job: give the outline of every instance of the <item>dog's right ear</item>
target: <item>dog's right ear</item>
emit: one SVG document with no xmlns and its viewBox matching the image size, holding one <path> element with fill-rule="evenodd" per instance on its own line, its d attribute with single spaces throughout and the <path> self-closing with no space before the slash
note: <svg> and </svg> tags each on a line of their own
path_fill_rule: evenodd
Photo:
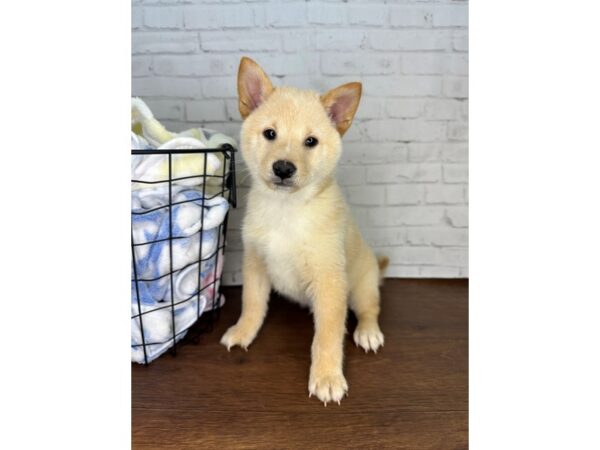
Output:
<svg viewBox="0 0 600 450">
<path fill-rule="evenodd" d="M 266 99 L 273 90 L 272 83 L 259 65 L 251 59 L 246 57 L 242 57 L 239 68 L 237 85 L 238 83 L 239 109 L 243 120 Z"/>
</svg>

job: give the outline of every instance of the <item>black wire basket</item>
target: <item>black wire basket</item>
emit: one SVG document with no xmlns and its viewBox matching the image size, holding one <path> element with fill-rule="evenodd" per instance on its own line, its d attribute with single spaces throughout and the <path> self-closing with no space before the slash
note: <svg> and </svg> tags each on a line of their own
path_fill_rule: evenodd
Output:
<svg viewBox="0 0 600 450">
<path fill-rule="evenodd" d="M 224 298 L 220 288 L 227 232 L 227 225 L 230 207 L 236 207 L 235 148 L 228 144 L 212 149 L 132 150 L 131 155 L 140 164 L 159 162 L 168 177 L 149 180 L 132 176 L 132 283 L 132 361 L 147 364 L 168 350 L 175 356 L 178 345 L 189 342 L 196 343 L 200 335 L 211 330 L 219 315 Z M 209 173 L 208 166 L 218 160 L 218 170 Z M 190 173 L 189 167 L 199 169 Z M 185 172 L 180 170 L 185 162 Z"/>
</svg>

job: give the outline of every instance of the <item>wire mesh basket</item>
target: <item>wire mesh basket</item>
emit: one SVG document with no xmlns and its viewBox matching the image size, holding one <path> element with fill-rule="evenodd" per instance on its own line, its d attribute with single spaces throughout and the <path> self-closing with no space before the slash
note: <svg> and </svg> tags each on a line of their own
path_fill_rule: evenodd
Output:
<svg viewBox="0 0 600 450">
<path fill-rule="evenodd" d="M 168 350 L 176 355 L 178 344 L 185 342 L 197 342 L 199 335 L 211 330 L 224 301 L 220 283 L 224 258 L 229 208 L 236 206 L 235 172 L 235 147 L 224 143 L 220 148 L 160 150 L 150 149 L 131 151 L 132 159 L 132 278 L 131 282 L 132 302 L 132 361 L 147 364 Z M 143 170 L 133 171 L 134 164 Z M 140 172 L 153 176 L 138 176 Z"/>
</svg>

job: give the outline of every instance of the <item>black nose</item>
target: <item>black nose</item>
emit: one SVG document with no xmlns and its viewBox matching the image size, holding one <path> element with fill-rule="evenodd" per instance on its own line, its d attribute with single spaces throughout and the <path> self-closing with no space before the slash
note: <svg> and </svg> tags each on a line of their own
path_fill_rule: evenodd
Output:
<svg viewBox="0 0 600 450">
<path fill-rule="evenodd" d="M 283 180 L 289 178 L 296 172 L 296 168 L 294 164 L 288 161 L 282 160 L 277 160 L 273 165 L 273 171 L 275 175 L 279 177 Z"/>
</svg>

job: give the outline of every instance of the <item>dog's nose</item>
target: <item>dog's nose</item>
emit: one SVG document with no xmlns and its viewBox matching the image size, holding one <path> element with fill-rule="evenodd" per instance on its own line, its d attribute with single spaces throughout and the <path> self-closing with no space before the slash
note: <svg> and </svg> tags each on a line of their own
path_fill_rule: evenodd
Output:
<svg viewBox="0 0 600 450">
<path fill-rule="evenodd" d="M 282 160 L 278 160 L 272 166 L 274 174 L 279 177 L 283 180 L 289 178 L 296 172 L 296 168 L 294 164 L 288 161 Z"/>
</svg>

